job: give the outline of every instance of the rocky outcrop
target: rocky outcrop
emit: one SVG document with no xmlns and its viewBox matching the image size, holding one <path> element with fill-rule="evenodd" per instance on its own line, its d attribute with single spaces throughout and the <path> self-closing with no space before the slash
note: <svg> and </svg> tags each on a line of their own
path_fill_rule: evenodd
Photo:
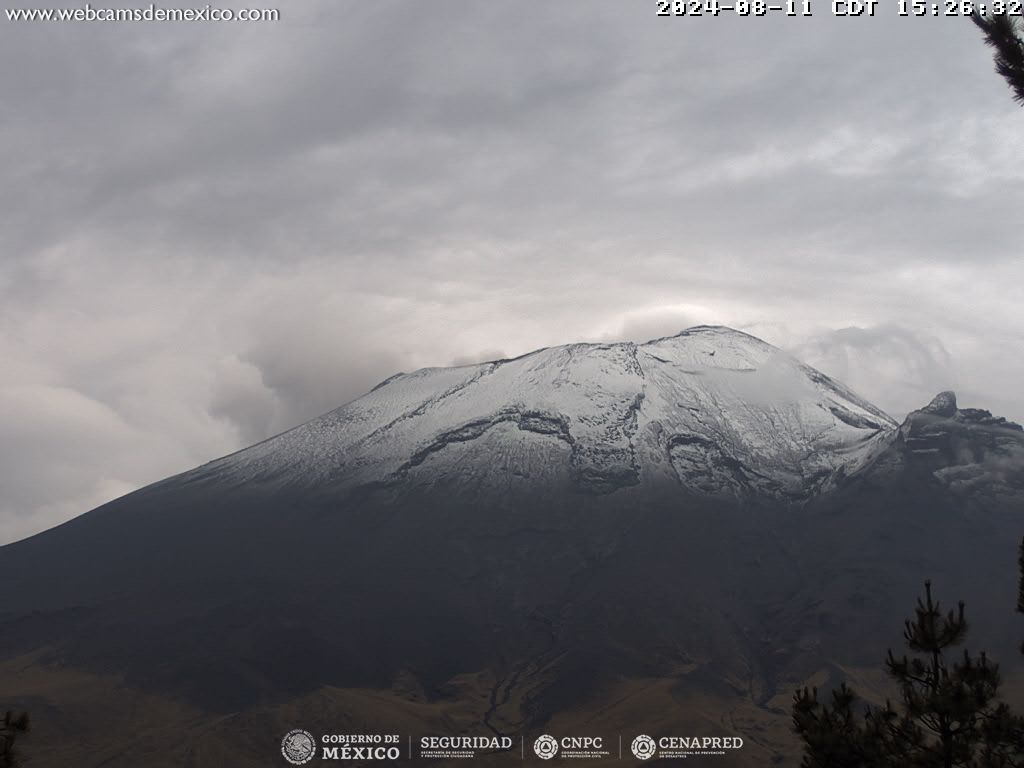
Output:
<svg viewBox="0 0 1024 768">
<path fill-rule="evenodd" d="M 929 404 L 920 410 L 925 413 L 929 413 L 938 416 L 950 417 L 955 416 L 958 409 L 956 396 L 955 392 L 949 391 L 944 391 L 935 396 Z"/>
<path fill-rule="evenodd" d="M 958 407 L 955 392 L 942 392 L 923 408 L 909 414 L 900 428 L 895 446 L 899 465 L 917 473 L 928 473 L 952 490 L 962 490 L 984 486 L 992 493 L 1008 493 L 1024 491 L 1024 430 L 1019 424 L 992 415 L 989 410 Z"/>
</svg>

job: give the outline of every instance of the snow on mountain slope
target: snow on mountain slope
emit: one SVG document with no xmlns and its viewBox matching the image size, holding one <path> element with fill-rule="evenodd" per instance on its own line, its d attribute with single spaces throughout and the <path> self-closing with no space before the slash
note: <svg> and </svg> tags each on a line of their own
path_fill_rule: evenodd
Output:
<svg viewBox="0 0 1024 768">
<path fill-rule="evenodd" d="M 665 478 L 700 494 L 735 496 L 754 494 L 800 499 L 859 468 L 888 444 L 898 426 L 887 415 L 837 383 L 765 342 L 729 328 L 701 326 L 649 343 L 577 344 L 539 350 L 515 359 L 454 368 L 427 369 L 392 377 L 359 399 L 288 432 L 200 468 L 199 473 L 233 481 L 352 489 L 404 483 L 452 482 L 502 491 L 518 484 L 552 483 L 595 494 Z"/>
</svg>

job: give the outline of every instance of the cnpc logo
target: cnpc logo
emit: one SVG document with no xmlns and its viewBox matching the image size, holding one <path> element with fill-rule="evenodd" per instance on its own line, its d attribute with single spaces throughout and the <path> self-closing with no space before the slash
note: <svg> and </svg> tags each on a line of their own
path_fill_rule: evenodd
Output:
<svg viewBox="0 0 1024 768">
<path fill-rule="evenodd" d="M 536 739 L 533 746 L 535 754 L 544 761 L 555 757 L 561 752 L 566 757 L 594 756 L 589 754 L 603 749 L 603 737 L 584 737 L 568 736 L 557 739 L 549 734 L 544 734 Z"/>
<path fill-rule="evenodd" d="M 540 758 L 544 760 L 548 760 L 554 758 L 558 752 L 558 741 L 552 736 L 545 734 L 536 739 L 533 746 L 535 754 Z"/>
</svg>

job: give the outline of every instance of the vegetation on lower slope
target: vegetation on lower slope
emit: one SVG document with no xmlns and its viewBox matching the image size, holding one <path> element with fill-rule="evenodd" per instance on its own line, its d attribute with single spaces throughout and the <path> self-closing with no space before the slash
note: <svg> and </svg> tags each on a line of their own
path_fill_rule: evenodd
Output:
<svg viewBox="0 0 1024 768">
<path fill-rule="evenodd" d="M 968 626 L 962 600 L 957 609 L 944 613 L 926 580 L 924 596 L 918 600 L 913 618 L 905 622 L 904 637 L 909 653 L 898 657 L 890 650 L 884 666 L 898 688 L 900 700 L 895 706 L 890 699 L 881 707 L 866 707 L 858 713 L 858 696 L 845 682 L 832 691 L 830 703 L 819 701 L 817 689 L 803 688 L 795 693 L 792 711 L 794 728 L 804 745 L 802 768 L 884 768 L 902 766 L 921 768 L 1014 768 L 1024 765 L 1024 719 L 1000 699 L 1001 680 L 998 667 L 984 652 L 974 657 L 965 649 L 961 655 L 953 651 L 965 642 Z M 1022 542 L 1019 563 L 1021 571 L 1017 610 L 1024 613 L 1024 546 Z"/>
</svg>

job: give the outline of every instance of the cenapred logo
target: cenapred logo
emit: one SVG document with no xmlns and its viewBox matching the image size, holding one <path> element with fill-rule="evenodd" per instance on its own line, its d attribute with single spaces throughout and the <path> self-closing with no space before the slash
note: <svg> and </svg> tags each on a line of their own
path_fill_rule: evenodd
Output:
<svg viewBox="0 0 1024 768">
<path fill-rule="evenodd" d="M 706 757 L 723 756 L 734 750 L 743 749 L 743 738 L 736 736 L 663 736 L 656 740 L 647 735 L 640 735 L 633 740 L 631 747 L 633 754 L 642 761 L 653 757 L 683 759 L 691 757 Z"/>
<path fill-rule="evenodd" d="M 652 737 L 643 734 L 638 736 L 632 741 L 631 750 L 635 757 L 642 760 L 646 760 L 652 758 L 658 749 L 655 741 Z"/>
<path fill-rule="evenodd" d="M 291 765 L 303 765 L 312 760 L 316 753 L 316 742 L 312 734 L 302 729 L 293 729 L 286 734 L 282 741 L 281 748 L 282 755 Z"/>
<path fill-rule="evenodd" d="M 556 756 L 558 752 L 558 742 L 553 736 L 545 734 L 536 739 L 534 743 L 534 750 L 537 756 L 544 760 L 549 760 Z"/>
</svg>

